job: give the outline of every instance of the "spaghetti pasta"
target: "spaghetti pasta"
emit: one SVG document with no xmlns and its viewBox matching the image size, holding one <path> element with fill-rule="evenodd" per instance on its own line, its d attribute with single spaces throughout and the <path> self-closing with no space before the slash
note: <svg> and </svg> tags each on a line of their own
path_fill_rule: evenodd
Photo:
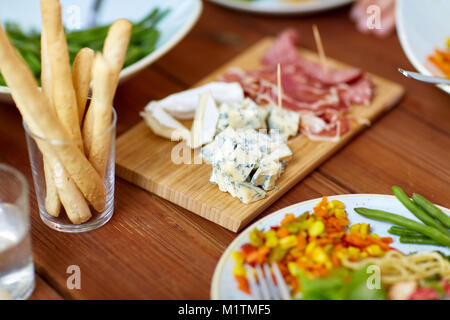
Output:
<svg viewBox="0 0 450 320">
<path fill-rule="evenodd" d="M 450 280 L 450 262 L 437 252 L 428 252 L 416 253 L 408 255 L 404 255 L 396 250 L 392 250 L 387 252 L 384 256 L 364 259 L 359 261 L 350 261 L 344 257 L 342 264 L 343 266 L 352 270 L 358 270 L 370 264 L 379 266 L 381 271 L 381 280 L 384 284 L 389 285 L 404 281 L 415 280 L 415 281 L 424 280 L 437 275 L 446 280 Z"/>
</svg>

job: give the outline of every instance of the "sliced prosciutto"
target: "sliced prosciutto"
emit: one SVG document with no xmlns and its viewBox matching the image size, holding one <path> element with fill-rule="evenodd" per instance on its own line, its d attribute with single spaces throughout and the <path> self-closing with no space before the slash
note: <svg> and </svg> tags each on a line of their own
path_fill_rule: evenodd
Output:
<svg viewBox="0 0 450 320">
<path fill-rule="evenodd" d="M 300 35 L 294 29 L 287 29 L 278 36 L 273 45 L 265 54 L 262 59 L 263 67 L 258 70 L 245 72 L 237 68 L 230 69 L 222 78 L 223 81 L 240 83 L 244 90 L 245 95 L 261 105 L 276 104 L 278 99 L 277 76 L 277 65 L 282 64 L 283 107 L 301 113 L 305 123 L 302 127 L 302 131 L 312 139 L 331 139 L 338 138 L 350 129 L 350 122 L 345 114 L 352 104 L 369 104 L 373 98 L 374 88 L 373 81 L 360 70 L 352 68 L 346 69 L 338 69 L 328 68 L 324 69 L 322 65 L 301 56 L 298 50 Z"/>
</svg>

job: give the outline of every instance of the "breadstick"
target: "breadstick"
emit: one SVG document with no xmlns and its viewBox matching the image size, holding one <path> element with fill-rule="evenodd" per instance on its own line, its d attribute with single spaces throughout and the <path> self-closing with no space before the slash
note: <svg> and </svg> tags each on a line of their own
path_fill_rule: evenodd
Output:
<svg viewBox="0 0 450 320">
<path fill-rule="evenodd" d="M 7 37 L 2 27 L 0 25 L 0 71 L 8 84 L 17 107 L 21 113 L 30 130 L 35 134 L 48 140 L 69 141 L 70 137 L 54 113 L 52 113 L 46 97 L 39 89 L 36 81 L 28 66 L 20 56 Z M 89 203 L 98 211 L 103 211 L 106 203 L 106 189 L 103 180 L 78 147 L 72 144 L 51 145 L 39 142 L 38 146 L 47 159 L 60 160 L 69 175 L 73 180 Z"/>
<path fill-rule="evenodd" d="M 132 25 L 128 20 L 120 19 L 113 23 L 108 32 L 108 34 L 104 44 L 103 55 L 111 69 L 113 74 L 111 78 L 112 84 L 112 96 L 114 97 L 117 87 L 119 81 L 120 73 L 124 63 L 130 39 L 131 35 Z M 83 126 L 83 136 L 85 151 L 89 156 L 92 143 L 93 129 L 93 117 L 86 117 Z"/>
<path fill-rule="evenodd" d="M 61 6 L 58 0 L 41 0 L 42 22 L 42 32 L 45 36 L 47 47 L 49 60 L 51 64 L 53 104 L 59 119 L 69 134 L 71 140 L 81 141 L 81 132 L 79 122 L 77 99 L 72 79 L 69 54 L 66 39 L 65 32 L 62 21 Z"/>
<path fill-rule="evenodd" d="M 58 217 L 60 213 L 61 207 L 61 203 L 59 199 L 57 187 L 56 187 L 51 166 L 48 164 L 48 160 L 44 156 L 43 161 L 44 173 L 46 185 L 46 191 L 45 206 L 46 210 L 51 216 Z M 52 95 L 51 92 L 51 72 L 49 62 L 47 57 L 47 53 L 46 42 L 43 35 L 41 38 L 41 77 L 42 89 L 45 95 L 50 99 Z"/>
<path fill-rule="evenodd" d="M 95 58 L 93 78 L 93 92 L 92 101 L 87 113 L 86 118 L 92 125 L 92 144 L 89 149 L 89 160 L 101 177 L 104 177 L 110 152 L 111 138 L 111 133 L 106 131 L 111 125 L 112 117 L 113 91 L 111 78 L 113 73 L 106 60 L 99 52 Z"/>
<path fill-rule="evenodd" d="M 113 74 L 112 80 L 113 82 L 113 95 L 114 97 L 117 87 L 119 81 L 120 73 L 123 67 L 130 40 L 132 28 L 132 24 L 128 20 L 124 19 L 120 19 L 113 23 L 108 32 L 107 38 L 105 40 L 103 50 L 103 55 L 112 68 Z"/>
<path fill-rule="evenodd" d="M 73 181 L 67 174 L 61 163 L 54 158 L 44 157 L 44 171 L 46 182 L 46 197 L 45 201 L 46 211 L 54 217 L 58 217 L 61 209 L 61 200 L 71 222 L 75 224 L 80 224 L 89 220 L 92 215 L 88 205 L 82 194 Z M 41 77 L 42 90 L 48 100 L 52 112 L 56 112 L 51 101 L 52 95 L 51 71 L 47 53 L 47 46 L 44 33 L 42 34 L 41 45 L 41 64 L 42 68 Z"/>
<path fill-rule="evenodd" d="M 88 221 L 92 216 L 89 206 L 84 197 L 74 182 L 68 175 L 65 169 L 55 156 L 49 157 L 47 153 L 46 159 L 48 163 L 53 169 L 53 176 L 56 188 L 57 188 L 60 199 L 68 217 L 73 224 L 81 224 Z M 46 142 L 39 142 L 38 145 L 41 150 L 46 148 L 42 146 Z"/>
<path fill-rule="evenodd" d="M 90 87 L 92 70 L 95 54 L 93 50 L 89 48 L 82 48 L 78 53 L 75 59 L 72 71 L 72 77 L 77 99 L 79 122 L 81 128 L 81 122 L 82 122 L 88 97 Z"/>
</svg>

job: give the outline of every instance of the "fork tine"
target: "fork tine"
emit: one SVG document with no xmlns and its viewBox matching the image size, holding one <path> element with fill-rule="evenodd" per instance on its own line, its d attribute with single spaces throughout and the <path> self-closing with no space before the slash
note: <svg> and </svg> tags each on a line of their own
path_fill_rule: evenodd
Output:
<svg viewBox="0 0 450 320">
<path fill-rule="evenodd" d="M 280 294 L 279 289 L 276 285 L 273 278 L 271 269 L 269 265 L 268 264 L 264 264 L 263 267 L 264 272 L 266 277 L 267 283 L 273 299 L 275 300 L 279 300 L 281 299 L 281 295 Z"/>
<path fill-rule="evenodd" d="M 270 300 L 271 298 L 270 292 L 268 288 L 267 282 L 263 274 L 261 267 L 258 264 L 255 268 L 258 277 L 259 283 L 259 287 L 260 287 L 263 300 Z"/>
<path fill-rule="evenodd" d="M 272 264 L 272 269 L 275 276 L 281 297 L 284 300 L 291 300 L 290 290 L 286 284 L 277 264 L 277 263 Z"/>
<path fill-rule="evenodd" d="M 260 300 L 262 299 L 261 295 L 261 291 L 257 283 L 254 272 L 253 268 L 248 266 L 245 266 L 246 274 L 247 274 L 247 278 L 249 282 L 250 290 L 253 297 L 255 297 L 255 299 Z"/>
</svg>

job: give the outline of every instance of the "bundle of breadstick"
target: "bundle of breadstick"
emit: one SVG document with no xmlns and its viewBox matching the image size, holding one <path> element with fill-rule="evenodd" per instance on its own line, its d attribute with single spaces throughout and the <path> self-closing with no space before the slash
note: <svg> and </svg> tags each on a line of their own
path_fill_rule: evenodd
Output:
<svg viewBox="0 0 450 320">
<path fill-rule="evenodd" d="M 130 39 L 132 26 L 127 20 L 118 20 L 111 27 L 105 41 L 103 52 L 95 54 L 90 48 L 84 48 L 79 52 L 71 69 L 68 46 L 62 20 L 60 0 L 41 0 L 42 26 L 41 47 L 42 69 L 42 92 L 30 69 L 13 46 L 0 25 L 0 70 L 11 90 L 13 98 L 29 130 L 37 137 L 35 141 L 43 156 L 43 167 L 46 184 L 46 194 L 45 203 L 46 211 L 52 216 L 59 218 L 62 206 L 73 225 L 87 222 L 92 216 L 91 209 L 101 213 L 105 208 L 107 192 L 104 182 L 106 169 L 111 151 L 111 134 L 104 134 L 111 125 L 113 112 L 112 105 Z M 88 107 L 86 107 L 92 82 L 92 98 Z M 47 141 L 69 141 L 74 143 L 51 143 Z"/>
</svg>

